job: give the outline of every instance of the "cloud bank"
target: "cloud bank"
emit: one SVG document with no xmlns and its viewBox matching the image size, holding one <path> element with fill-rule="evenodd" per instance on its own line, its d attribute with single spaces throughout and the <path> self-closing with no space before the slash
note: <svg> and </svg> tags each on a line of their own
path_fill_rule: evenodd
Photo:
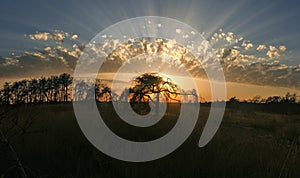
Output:
<svg viewBox="0 0 300 178">
<path fill-rule="evenodd" d="M 225 32 L 221 29 L 209 36 L 208 40 L 215 50 L 216 55 L 221 62 L 225 75 L 227 81 L 234 82 L 261 85 L 279 86 L 283 87 L 296 88 L 300 88 L 300 65 L 289 65 L 282 63 L 284 57 L 288 51 L 286 45 L 279 45 L 279 46 L 263 44 L 255 44 L 241 36 L 237 35 L 232 32 Z M 0 72 L 2 77 L 25 77 L 30 76 L 55 74 L 63 72 L 67 72 L 72 73 L 83 50 L 85 45 L 77 43 L 78 35 L 56 30 L 53 32 L 37 32 L 26 36 L 31 40 L 38 40 L 46 42 L 44 49 L 37 49 L 33 51 L 26 51 L 23 55 L 4 58 L 0 56 Z M 124 44 L 111 54 L 106 54 L 107 60 L 104 64 L 103 70 L 106 72 L 113 72 L 121 65 L 123 61 L 135 55 L 134 51 L 144 52 L 156 51 L 160 50 L 173 55 L 174 61 L 179 61 L 178 65 L 184 65 L 196 77 L 205 77 L 202 67 L 192 55 L 184 49 L 170 41 L 162 41 L 158 39 L 153 41 L 141 40 Z M 107 48 L 117 48 L 118 40 L 105 43 L 97 47 L 103 51 Z M 73 43 L 70 48 L 63 45 L 66 40 Z M 181 34 L 181 30 L 176 28 L 176 33 Z"/>
</svg>

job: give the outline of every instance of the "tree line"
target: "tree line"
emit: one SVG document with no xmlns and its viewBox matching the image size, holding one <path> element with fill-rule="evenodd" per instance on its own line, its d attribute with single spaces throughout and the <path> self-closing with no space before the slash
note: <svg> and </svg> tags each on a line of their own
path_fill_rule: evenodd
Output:
<svg viewBox="0 0 300 178">
<path fill-rule="evenodd" d="M 0 105 L 19 104 L 24 104 L 47 103 L 67 103 L 73 101 L 72 94 L 72 88 L 73 78 L 70 74 L 64 73 L 62 75 L 56 76 L 36 78 L 29 80 L 25 79 L 11 83 L 5 82 L 2 89 L 0 91 Z M 75 100 L 79 101 L 91 97 L 87 91 L 94 89 L 95 97 L 98 101 L 111 101 L 111 88 L 107 86 L 98 79 L 94 87 L 91 86 L 90 82 L 83 81 L 77 82 L 74 92 L 78 92 L 75 99 Z M 83 90 L 86 93 L 82 93 Z"/>
<path fill-rule="evenodd" d="M 300 101 L 296 98 L 300 97 L 295 93 L 292 93 L 288 92 L 283 96 L 271 96 L 264 98 L 258 95 L 253 97 L 253 98 L 246 100 L 239 100 L 239 99 L 235 97 L 231 97 L 228 101 L 228 103 L 246 103 L 263 104 L 296 104 L 298 103 L 299 105 Z"/>
<path fill-rule="evenodd" d="M 177 87 L 170 78 L 165 80 L 157 74 L 153 73 L 146 73 L 134 80 L 134 85 L 129 88 L 127 88 L 119 95 L 116 93 L 112 92 L 111 88 L 104 82 L 98 79 L 94 83 L 90 81 L 80 80 L 75 82 L 75 86 L 73 86 L 73 77 L 66 73 L 64 73 L 58 76 L 43 77 L 36 79 L 18 81 L 11 83 L 6 82 L 0 92 L 0 104 L 5 105 L 13 104 L 38 103 L 65 103 L 73 101 L 82 101 L 88 99 L 95 99 L 99 102 L 121 101 L 138 102 L 149 102 L 151 99 L 150 94 L 154 99 L 159 93 L 162 95 L 169 101 L 173 100 L 177 101 L 176 96 L 181 95 L 187 99 L 188 95 L 194 96 L 194 99 L 190 99 L 190 102 L 197 102 L 198 98 L 195 90 L 180 93 Z M 75 98 L 72 98 L 72 92 L 76 92 Z"/>
<path fill-rule="evenodd" d="M 36 79 L 36 78 L 29 80 L 24 80 L 18 81 L 11 83 L 6 82 L 3 86 L 3 88 L 0 92 L 0 104 L 13 104 L 36 103 L 51 103 L 66 102 L 70 101 L 70 95 L 69 97 L 72 81 L 72 77 L 68 73 L 64 73 L 58 76 L 44 77 Z"/>
<path fill-rule="evenodd" d="M 176 84 L 175 85 L 171 79 L 164 79 L 157 74 L 153 73 L 147 73 L 142 75 L 134 80 L 134 85 L 126 89 L 119 95 L 116 93 L 112 92 L 111 88 L 105 83 L 98 79 L 94 83 L 92 82 L 82 80 L 80 81 L 76 81 L 73 92 L 76 92 L 76 98 L 72 98 L 73 78 L 70 74 L 64 73 L 57 76 L 44 77 L 18 81 L 11 83 L 5 82 L 0 92 L 0 103 L 1 105 L 35 103 L 67 103 L 73 101 L 80 101 L 88 99 L 95 99 L 99 102 L 121 101 L 138 102 L 148 102 L 154 98 L 159 103 L 159 94 L 163 95 L 168 102 L 173 101 L 179 102 L 181 96 L 185 102 L 198 102 L 198 99 L 205 100 L 198 95 L 195 89 L 188 91 L 179 90 Z M 235 97 L 230 98 L 227 102 L 230 103 L 276 103 L 299 103 L 298 96 L 295 94 L 288 93 L 284 96 L 272 96 L 264 98 L 257 96 L 243 102 Z"/>
</svg>

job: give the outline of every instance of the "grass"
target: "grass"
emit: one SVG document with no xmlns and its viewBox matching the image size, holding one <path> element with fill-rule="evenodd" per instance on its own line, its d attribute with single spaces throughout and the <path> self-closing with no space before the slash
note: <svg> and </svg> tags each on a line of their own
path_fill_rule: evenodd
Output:
<svg viewBox="0 0 300 178">
<path fill-rule="evenodd" d="M 299 115 L 278 114 L 246 109 L 227 108 L 220 128 L 210 143 L 203 148 L 197 146 L 205 122 L 209 112 L 209 106 L 201 106 L 198 122 L 191 135 L 177 150 L 163 158 L 149 162 L 139 163 L 133 163 L 117 160 L 105 155 L 92 146 L 83 135 L 77 123 L 71 104 L 50 104 L 46 105 L 27 105 L 15 106 L 14 112 L 24 117 L 35 117 L 35 121 L 30 130 L 37 130 L 38 132 L 26 135 L 18 140 L 12 140 L 23 164 L 27 166 L 29 174 L 35 177 L 39 176 L 52 177 L 149 177 L 242 177 L 279 177 L 285 160 L 291 147 L 291 142 L 300 132 L 300 119 Z M 119 119 L 110 104 L 101 103 L 98 107 L 105 122 L 117 135 L 130 140 L 139 141 L 153 140 L 162 136 L 172 129 L 177 120 L 173 113 L 178 114 L 179 106 L 174 104 L 169 106 L 167 112 L 173 114 L 166 116 L 156 124 L 148 128 L 137 128 L 129 125 Z M 288 176 L 293 177 L 300 177 L 300 161 L 298 153 L 294 162 L 288 167 Z M 12 164 L 9 160 L 9 153 L 4 157 L 0 157 L 0 176 Z M 1 150 L 5 153 L 5 146 L 1 145 Z"/>
</svg>

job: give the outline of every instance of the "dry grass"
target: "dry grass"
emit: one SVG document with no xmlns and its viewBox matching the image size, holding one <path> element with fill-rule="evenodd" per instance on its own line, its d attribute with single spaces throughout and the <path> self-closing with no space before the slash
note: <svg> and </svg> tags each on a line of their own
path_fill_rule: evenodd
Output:
<svg viewBox="0 0 300 178">
<path fill-rule="evenodd" d="M 290 141 L 298 135 L 300 130 L 300 120 L 299 115 L 284 115 L 261 112 L 257 112 L 253 110 L 227 109 L 221 126 L 214 138 L 206 147 L 202 148 L 197 147 L 201 132 L 209 111 L 209 106 L 202 106 L 197 125 L 188 140 L 173 153 L 163 158 L 151 162 L 139 163 L 130 163 L 117 160 L 106 156 L 91 145 L 84 137 L 76 121 L 71 104 L 59 104 L 55 105 L 33 105 L 24 109 L 24 113 L 30 112 L 38 117 L 32 128 L 45 131 L 26 135 L 16 143 L 16 149 L 20 156 L 24 165 L 28 166 L 36 174 L 51 177 L 173 177 L 279 177 L 285 159 L 290 147 Z M 167 133 L 172 127 L 176 121 L 174 114 L 164 118 L 156 125 L 146 129 L 135 128 L 126 124 L 118 119 L 110 104 L 100 104 L 99 108 L 108 126 L 117 134 L 125 138 L 137 141 L 153 140 Z M 298 159 L 289 168 L 288 173 L 290 177 L 300 177 L 300 160 L 298 155 Z M 0 158 L 0 173 L 7 169 L 9 163 Z M 178 110 L 177 105 L 172 105 L 168 111 L 173 113 Z"/>
</svg>

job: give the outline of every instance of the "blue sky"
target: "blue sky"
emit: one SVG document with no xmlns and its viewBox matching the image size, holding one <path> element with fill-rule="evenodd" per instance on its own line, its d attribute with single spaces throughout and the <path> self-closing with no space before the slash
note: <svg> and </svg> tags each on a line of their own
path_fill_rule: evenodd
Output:
<svg viewBox="0 0 300 178">
<path fill-rule="evenodd" d="M 75 42 L 79 44 L 86 44 L 97 34 L 109 26 L 126 19 L 141 16 L 161 16 L 173 18 L 188 24 L 200 32 L 204 32 L 204 37 L 210 42 L 223 62 L 227 79 L 233 82 L 296 88 L 300 88 L 300 19 L 300 2 L 295 0 L 201 0 L 148 0 L 87 0 L 83 1 L 72 0 L 6 0 L 1 2 L 0 11 L 0 57 L 0 79 L 28 77 L 53 74 L 72 71 L 69 59 L 61 59 L 65 66 L 49 57 L 38 58 L 42 53 L 36 54 L 36 48 L 44 50 L 46 45 L 51 47 L 52 41 L 31 40 L 29 35 L 57 30 L 79 35 Z M 244 39 L 234 46 L 226 42 L 229 33 L 236 37 L 240 36 Z M 66 40 L 64 46 L 72 49 L 73 41 Z M 227 34 L 214 42 L 213 36 L 223 34 Z M 257 77 L 261 70 L 265 71 Z M 25 55 L 21 58 L 15 57 Z M 239 75 L 244 72 L 244 76 Z"/>
<path fill-rule="evenodd" d="M 300 62 L 296 58 L 300 50 L 300 5 L 299 1 L 285 0 L 256 1 L 254 0 L 243 1 L 239 0 L 229 0 L 225 1 L 221 0 L 193 1 L 188 0 L 170 1 L 146 1 L 142 0 L 128 1 L 117 0 L 103 1 L 99 0 L 77 1 L 60 1 L 54 0 L 48 1 L 30 0 L 24 1 L 19 0 L 5 1 L 1 2 L 0 11 L 0 55 L 5 56 L 14 51 L 27 50 L 36 44 L 22 35 L 33 33 L 36 31 L 49 31 L 57 29 L 75 33 L 79 35 L 80 39 L 84 42 L 88 41 L 99 32 L 108 26 L 125 19 L 138 16 L 153 15 L 164 16 L 174 18 L 187 23 L 201 32 L 211 33 L 222 27 L 226 31 L 232 31 L 236 34 L 239 34 L 255 43 L 278 44 L 285 44 L 292 53 L 290 60 L 284 62 L 296 64 Z"/>
</svg>

